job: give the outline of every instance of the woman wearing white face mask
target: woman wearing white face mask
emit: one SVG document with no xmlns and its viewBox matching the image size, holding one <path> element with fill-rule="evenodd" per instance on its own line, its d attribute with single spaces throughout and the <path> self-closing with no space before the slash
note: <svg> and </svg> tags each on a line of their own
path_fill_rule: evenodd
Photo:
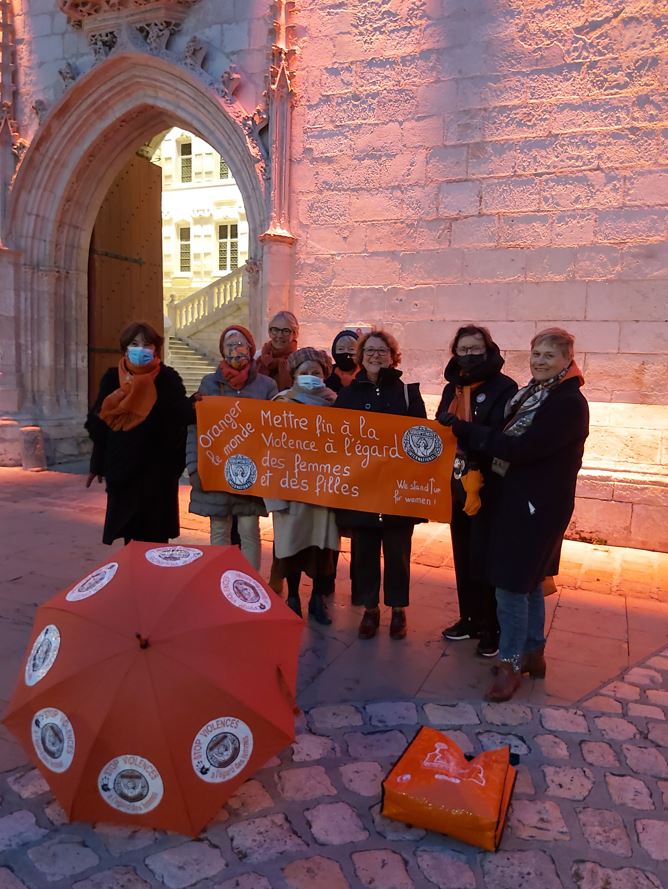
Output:
<svg viewBox="0 0 668 889">
<path fill-rule="evenodd" d="M 310 615 L 320 624 L 327 625 L 332 623 L 323 596 L 327 589 L 329 580 L 335 569 L 335 554 L 339 548 L 339 535 L 333 511 L 327 508 L 299 502 L 265 498 L 267 509 L 272 512 L 276 558 L 275 567 L 278 576 L 287 580 L 288 590 L 287 604 L 301 617 L 299 589 L 302 571 L 313 579 L 313 588 L 308 610 Z M 325 386 L 325 379 L 331 372 L 331 361 L 325 352 L 311 348 L 302 348 L 290 355 L 288 362 L 293 378 L 293 386 L 279 393 L 274 400 L 321 406 L 332 405 L 337 395 Z"/>
<path fill-rule="evenodd" d="M 160 355 L 163 339 L 149 323 L 135 321 L 123 330 L 119 338 L 122 354 L 118 367 L 107 370 L 102 378 L 98 396 L 88 415 L 86 426 L 94 445 L 86 487 L 96 478 L 106 481 L 108 498 L 103 537 L 103 543 L 110 544 L 117 538 L 163 543 L 179 535 L 178 483 L 185 464 L 186 426 L 194 421 L 194 412 L 178 373 L 161 362 Z"/>
<path fill-rule="evenodd" d="M 189 512 L 210 517 L 210 540 L 212 545 L 230 545 L 233 519 L 237 518 L 242 554 L 259 571 L 261 553 L 259 527 L 259 515 L 267 515 L 262 498 L 246 495 L 229 493 L 225 491 L 202 491 L 197 468 L 197 443 L 196 426 L 191 426 L 188 431 L 186 462 L 192 487 Z M 272 379 L 259 373 L 254 357 L 255 343 L 251 333 L 243 326 L 233 325 L 223 330 L 220 339 L 221 362 L 215 372 L 204 377 L 199 385 L 198 394 L 204 396 L 228 396 L 238 398 L 272 399 L 277 394 L 277 386 Z"/>
</svg>

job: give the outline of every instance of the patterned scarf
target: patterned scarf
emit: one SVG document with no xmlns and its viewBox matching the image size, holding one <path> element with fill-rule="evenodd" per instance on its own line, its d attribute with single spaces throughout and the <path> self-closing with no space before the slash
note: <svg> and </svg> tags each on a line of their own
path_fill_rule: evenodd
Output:
<svg viewBox="0 0 668 889">
<path fill-rule="evenodd" d="M 141 366 L 130 364 L 124 355 L 119 362 L 118 370 L 120 387 L 105 398 L 100 409 L 99 416 L 112 431 L 127 431 L 134 428 L 144 421 L 152 409 L 157 399 L 155 380 L 160 370 L 161 362 L 157 356 L 150 362 Z"/>
<path fill-rule="evenodd" d="M 573 359 L 562 371 L 555 376 L 545 381 L 537 381 L 532 378 L 528 385 L 520 389 L 510 400 L 506 406 L 505 413 L 508 420 L 503 430 L 504 434 L 511 436 L 520 436 L 524 434 L 533 422 L 537 412 L 552 392 L 565 380 L 574 378 L 578 379 L 580 386 L 584 385 L 584 377 Z M 499 475 L 505 475 L 509 467 L 510 462 L 494 457 L 492 468 Z"/>
</svg>

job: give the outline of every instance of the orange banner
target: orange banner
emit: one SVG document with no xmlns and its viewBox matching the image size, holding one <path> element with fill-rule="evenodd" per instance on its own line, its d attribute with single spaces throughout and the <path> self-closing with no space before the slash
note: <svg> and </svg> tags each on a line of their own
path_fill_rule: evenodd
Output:
<svg viewBox="0 0 668 889">
<path fill-rule="evenodd" d="M 433 421 L 378 413 L 218 396 L 210 396 L 197 402 L 198 468 L 203 489 L 299 501 L 331 507 L 419 517 L 441 522 L 450 522 L 450 480 L 455 444 L 451 431 Z"/>
</svg>

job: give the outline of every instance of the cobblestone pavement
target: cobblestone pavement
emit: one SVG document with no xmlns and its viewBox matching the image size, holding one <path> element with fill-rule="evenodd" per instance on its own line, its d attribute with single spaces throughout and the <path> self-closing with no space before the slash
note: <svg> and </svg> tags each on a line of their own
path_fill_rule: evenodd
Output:
<svg viewBox="0 0 668 889">
<path fill-rule="evenodd" d="M 409 639 L 391 644 L 385 632 L 369 644 L 354 641 L 358 613 L 347 605 L 346 564 L 342 561 L 332 629 L 306 629 L 300 669 L 300 716 L 296 742 L 247 782 L 197 840 L 150 830 L 67 823 L 43 780 L 5 733 L 0 735 L 0 888 L 144 889 L 150 887 L 216 889 L 340 889 L 344 887 L 482 889 L 668 889 L 668 659 L 665 560 L 662 555 L 569 544 L 560 595 L 549 598 L 548 678 L 525 683 L 517 700 L 503 705 L 484 704 L 480 693 L 490 665 L 472 657 L 472 643 L 443 644 L 439 630 L 455 611 L 449 550 L 442 530 L 429 526 L 417 535 Z M 0 573 L 0 706 L 8 699 L 36 605 L 110 552 L 99 545 L 101 491 L 80 493 L 81 479 L 48 472 L 39 477 L 0 471 L 0 505 L 10 520 L 3 532 Z M 381 780 L 422 723 L 448 731 L 468 753 L 507 742 L 520 756 L 519 777 L 500 851 L 491 855 L 435 834 L 383 819 L 379 814 Z M 187 519 L 185 540 L 204 542 L 204 527 Z M 633 591 L 644 599 L 623 596 L 627 570 Z"/>
<path fill-rule="evenodd" d="M 401 700 L 315 706 L 300 717 L 296 742 L 243 785 L 215 820 L 196 840 L 145 829 L 63 824 L 63 814 L 37 771 L 23 768 L 3 774 L 0 780 L 0 889 L 39 889 L 56 883 L 81 889 L 143 889 L 147 887 L 234 889 L 339 889 L 344 887 L 474 889 L 516 889 L 521 886 L 549 889 L 661 889 L 668 878 L 668 720 L 668 647 L 574 707 L 536 707 L 520 702 L 493 705 L 478 702 L 434 703 Z M 383 818 L 379 813 L 381 780 L 421 723 L 445 730 L 469 753 L 508 743 L 520 757 L 519 775 L 501 848 L 496 854 L 484 853 L 450 839 Z"/>
</svg>

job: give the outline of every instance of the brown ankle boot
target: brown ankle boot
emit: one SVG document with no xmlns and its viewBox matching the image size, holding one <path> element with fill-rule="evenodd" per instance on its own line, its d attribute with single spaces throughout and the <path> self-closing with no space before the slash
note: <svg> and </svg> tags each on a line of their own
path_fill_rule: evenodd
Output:
<svg viewBox="0 0 668 889">
<path fill-rule="evenodd" d="M 404 608 L 400 609 L 393 609 L 392 614 L 389 632 L 391 639 L 401 639 L 405 638 L 407 631 L 407 623 Z"/>
<path fill-rule="evenodd" d="M 378 607 L 373 609 L 366 609 L 358 630 L 358 637 L 362 639 L 372 639 L 377 633 L 380 621 L 380 610 Z"/>
<path fill-rule="evenodd" d="M 524 654 L 521 665 L 521 673 L 528 673 L 531 678 L 544 678 L 546 673 L 546 662 L 544 656 L 544 646 L 540 648 Z"/>
<path fill-rule="evenodd" d="M 506 661 L 501 661 L 498 666 L 498 670 L 493 683 L 485 696 L 485 700 L 493 702 L 501 702 L 510 700 L 521 684 L 521 673 L 513 668 L 512 664 Z"/>
</svg>

